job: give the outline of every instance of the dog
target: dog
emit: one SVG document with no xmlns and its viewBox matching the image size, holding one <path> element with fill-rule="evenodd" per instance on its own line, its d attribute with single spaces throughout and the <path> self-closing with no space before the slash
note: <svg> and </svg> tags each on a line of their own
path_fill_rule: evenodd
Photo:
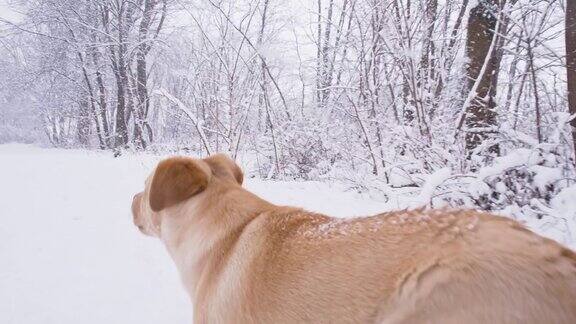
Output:
<svg viewBox="0 0 576 324">
<path fill-rule="evenodd" d="M 364 218 L 338 219 L 292 207 L 276 206 L 243 189 L 243 173 L 237 164 L 225 155 L 217 154 L 204 159 L 174 157 L 161 161 L 146 182 L 144 191 L 135 195 L 132 205 L 134 223 L 144 234 L 160 238 L 178 267 L 184 285 L 192 300 L 194 323 L 475 323 L 576 323 L 576 254 L 558 243 L 535 234 L 513 220 L 471 210 L 417 210 L 392 212 Z"/>
</svg>

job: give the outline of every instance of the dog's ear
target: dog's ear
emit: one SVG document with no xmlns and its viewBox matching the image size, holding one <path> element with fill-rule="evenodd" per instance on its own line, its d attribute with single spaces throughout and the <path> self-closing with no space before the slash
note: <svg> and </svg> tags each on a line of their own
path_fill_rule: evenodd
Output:
<svg viewBox="0 0 576 324">
<path fill-rule="evenodd" d="M 210 167 L 204 161 L 181 157 L 177 157 L 167 159 L 159 163 L 156 169 L 150 186 L 149 199 L 151 209 L 156 212 L 181 202 L 203 191 L 207 186 L 211 176 Z"/>
<path fill-rule="evenodd" d="M 229 157 L 222 153 L 218 153 L 220 154 L 215 154 L 203 160 L 210 166 L 213 174 L 220 178 L 221 178 L 237 182 L 238 184 L 242 185 L 244 176 L 242 171 L 238 165 Z"/>
</svg>

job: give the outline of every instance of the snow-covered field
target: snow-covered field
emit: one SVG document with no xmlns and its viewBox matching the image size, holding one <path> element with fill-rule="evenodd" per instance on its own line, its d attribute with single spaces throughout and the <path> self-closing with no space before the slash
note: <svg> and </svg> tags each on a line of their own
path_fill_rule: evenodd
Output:
<svg viewBox="0 0 576 324">
<path fill-rule="evenodd" d="M 158 159 L 150 156 L 126 156 L 119 158 L 91 152 L 45 149 L 22 145 L 0 145 L 0 324 L 56 324 L 99 323 L 115 324 L 138 323 L 190 323 L 192 312 L 187 296 L 181 287 L 176 269 L 160 242 L 142 235 L 132 224 L 130 205 L 133 194 L 142 189 L 144 180 Z M 314 182 L 275 182 L 247 179 L 245 187 L 275 203 L 295 205 L 336 216 L 347 216 L 373 214 L 393 207 L 335 186 Z"/>
</svg>

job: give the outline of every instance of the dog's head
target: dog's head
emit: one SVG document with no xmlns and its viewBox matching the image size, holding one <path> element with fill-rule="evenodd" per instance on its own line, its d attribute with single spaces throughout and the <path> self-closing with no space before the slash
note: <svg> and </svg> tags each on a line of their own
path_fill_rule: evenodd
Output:
<svg viewBox="0 0 576 324">
<path fill-rule="evenodd" d="M 159 236 L 161 219 L 160 211 L 181 204 L 198 196 L 210 186 L 219 185 L 241 185 L 243 181 L 243 173 L 237 164 L 225 154 L 216 154 L 204 159 L 195 159 L 184 157 L 173 157 L 160 162 L 150 177 L 146 180 L 145 189 L 133 197 L 132 210 L 134 223 L 144 234 L 152 236 Z"/>
</svg>

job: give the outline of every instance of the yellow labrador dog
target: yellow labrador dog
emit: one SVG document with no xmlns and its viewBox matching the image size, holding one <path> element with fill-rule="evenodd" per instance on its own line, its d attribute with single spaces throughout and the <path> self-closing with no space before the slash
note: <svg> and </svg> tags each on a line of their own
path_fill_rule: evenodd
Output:
<svg viewBox="0 0 576 324">
<path fill-rule="evenodd" d="M 162 161 L 147 181 L 145 190 L 135 196 L 132 207 L 135 224 L 143 233 L 161 238 L 174 260 L 193 303 L 195 323 L 535 323 L 576 323 L 576 254 L 554 242 L 536 235 L 512 220 L 474 211 L 423 210 L 386 213 L 370 217 L 342 220 L 292 207 L 275 206 L 242 188 L 243 174 L 239 167 L 225 155 L 215 155 L 204 159 L 177 157 Z"/>
</svg>

